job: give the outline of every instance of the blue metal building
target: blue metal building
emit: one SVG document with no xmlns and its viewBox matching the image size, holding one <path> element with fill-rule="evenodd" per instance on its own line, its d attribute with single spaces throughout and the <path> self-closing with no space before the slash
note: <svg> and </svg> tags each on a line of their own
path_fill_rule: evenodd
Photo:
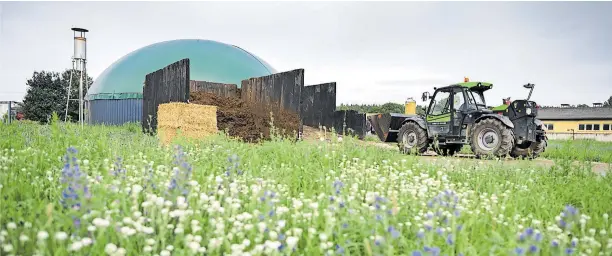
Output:
<svg viewBox="0 0 612 256">
<path fill-rule="evenodd" d="M 190 58 L 190 79 L 193 80 L 232 84 L 237 84 L 239 88 L 242 80 L 254 77 L 266 76 L 278 72 L 263 60 L 252 54 L 236 46 L 209 40 L 187 39 L 181 39 L 156 43 L 137 50 L 123 57 L 104 70 L 94 82 L 85 96 L 87 119 L 90 124 L 110 124 L 117 125 L 129 122 L 140 122 L 142 115 L 142 90 L 146 75 L 184 58 Z"/>
</svg>

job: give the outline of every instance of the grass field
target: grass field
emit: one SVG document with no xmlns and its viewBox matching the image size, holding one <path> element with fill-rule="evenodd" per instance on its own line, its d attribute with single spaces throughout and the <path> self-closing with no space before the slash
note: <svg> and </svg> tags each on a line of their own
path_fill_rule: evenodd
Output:
<svg viewBox="0 0 612 256">
<path fill-rule="evenodd" d="M 552 168 L 543 168 L 526 161 L 510 166 L 494 161 L 476 164 L 451 162 L 442 157 L 434 163 L 421 162 L 419 158 L 368 145 L 350 138 L 329 142 L 293 142 L 280 139 L 257 145 L 240 143 L 220 135 L 201 142 L 179 141 L 180 147 L 161 147 L 155 138 L 143 135 L 137 126 L 116 127 L 68 125 L 57 122 L 47 126 L 23 124 L 0 125 L 0 255 L 17 255 L 302 255 L 612 255 L 612 224 L 608 218 L 612 211 L 612 178 L 573 166 L 560 164 Z M 546 153 L 549 157 L 568 160 L 610 159 L 609 145 L 586 142 L 554 142 Z"/>
</svg>

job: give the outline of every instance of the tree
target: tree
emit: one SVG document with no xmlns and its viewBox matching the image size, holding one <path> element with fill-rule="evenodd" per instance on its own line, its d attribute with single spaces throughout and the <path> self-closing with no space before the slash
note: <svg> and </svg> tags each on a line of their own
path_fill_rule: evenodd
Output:
<svg viewBox="0 0 612 256">
<path fill-rule="evenodd" d="M 577 107 L 580 108 L 587 108 L 590 106 L 586 104 L 578 104 Z"/>
<path fill-rule="evenodd" d="M 608 107 L 612 107 L 612 96 L 610 96 L 607 101 L 604 101 L 603 106 Z"/>
<path fill-rule="evenodd" d="M 71 70 L 69 69 L 62 73 L 45 71 L 35 71 L 32 76 L 26 83 L 28 89 L 23 101 L 23 112 L 25 119 L 46 123 L 53 112 L 57 113 L 62 121 L 65 117 L 66 99 Z M 80 72 L 75 70 L 72 83 L 71 98 L 78 98 L 78 89 Z M 71 120 L 78 121 L 78 100 L 70 102 L 68 115 Z M 87 77 L 87 84 L 91 85 L 93 80 L 91 77 Z M 84 86 L 84 95 L 86 94 L 88 86 Z"/>
</svg>

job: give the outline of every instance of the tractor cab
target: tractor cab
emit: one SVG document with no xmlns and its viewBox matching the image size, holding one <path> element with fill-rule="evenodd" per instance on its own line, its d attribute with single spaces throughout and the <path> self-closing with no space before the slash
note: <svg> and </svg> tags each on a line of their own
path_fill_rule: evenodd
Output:
<svg viewBox="0 0 612 256">
<path fill-rule="evenodd" d="M 425 101 L 430 100 L 426 113 L 425 119 L 429 136 L 438 136 L 440 144 L 452 144 L 456 143 L 461 144 L 467 143 L 466 139 L 467 131 L 467 123 L 471 123 L 476 119 L 485 114 L 490 114 L 494 112 L 487 108 L 484 92 L 492 88 L 493 84 L 485 82 L 470 82 L 466 77 L 464 82 L 451 85 L 439 88 L 434 88 L 434 92 L 432 96 L 427 92 L 423 92 L 422 99 Z"/>
</svg>

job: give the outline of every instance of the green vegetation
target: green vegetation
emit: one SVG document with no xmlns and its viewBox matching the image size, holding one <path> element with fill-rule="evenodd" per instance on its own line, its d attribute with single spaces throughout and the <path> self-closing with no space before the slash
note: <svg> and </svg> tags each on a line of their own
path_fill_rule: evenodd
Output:
<svg viewBox="0 0 612 256">
<path fill-rule="evenodd" d="M 612 163 L 612 143 L 608 142 L 604 142 L 586 139 L 581 139 L 577 140 L 548 140 L 548 146 L 545 152 L 541 154 L 541 158 L 563 160 L 582 161 L 595 162 Z M 464 146 L 461 151 L 462 154 L 472 154 L 469 146 Z"/>
<path fill-rule="evenodd" d="M 355 110 L 361 113 L 405 113 L 405 105 L 403 104 L 389 102 L 381 105 L 373 104 L 342 104 L 336 108 L 339 110 Z M 418 115 L 425 114 L 424 106 L 417 105 L 416 110 Z"/>
<path fill-rule="evenodd" d="M 536 255 L 580 255 L 608 255 L 612 254 L 611 227 L 612 178 L 578 168 L 562 165 L 547 169 L 535 165 L 530 161 L 518 161 L 513 166 L 499 161 L 459 162 L 440 157 L 433 162 L 368 145 L 351 138 L 329 142 L 314 141 L 292 142 L 279 138 L 260 144 L 244 144 L 221 135 L 202 141 L 179 140 L 180 147 L 161 147 L 156 138 L 141 134 L 138 125 L 127 125 L 123 127 L 87 126 L 83 129 L 74 124 L 57 122 L 56 116 L 50 125 L 20 122 L 0 126 L 0 225 L 0 250 L 2 255 L 155 255 L 287 254 L 293 251 L 305 255 L 341 254 L 352 255 L 406 255 L 418 251 L 424 255 L 484 255 L 502 255 L 527 254 L 531 251 Z"/>
</svg>

